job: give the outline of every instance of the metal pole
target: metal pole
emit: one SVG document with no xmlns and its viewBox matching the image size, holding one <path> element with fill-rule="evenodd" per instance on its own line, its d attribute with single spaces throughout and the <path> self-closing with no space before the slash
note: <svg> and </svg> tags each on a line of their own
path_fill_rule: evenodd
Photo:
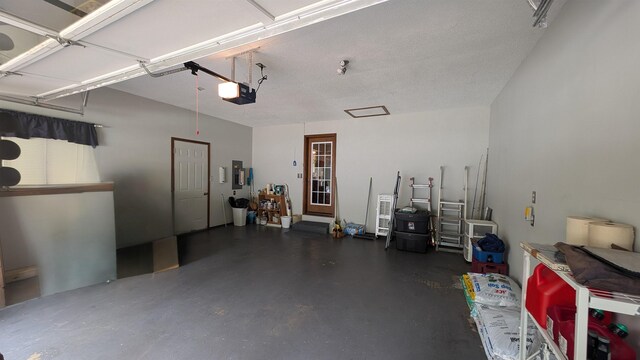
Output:
<svg viewBox="0 0 640 360">
<path fill-rule="evenodd" d="M 487 147 L 487 154 L 485 158 L 485 164 L 483 178 L 482 187 L 482 191 L 480 199 L 480 208 L 479 206 L 481 216 L 482 218 L 482 213 L 484 208 L 486 197 L 486 183 L 488 168 L 488 162 L 489 150 Z"/>
<path fill-rule="evenodd" d="M 474 194 L 472 206 L 471 218 L 474 219 L 477 192 L 478 188 L 478 185 L 480 170 L 482 166 L 482 161 L 484 157 L 484 154 L 482 154 L 479 163 L 477 171 Z M 482 210 L 480 210 L 481 215 L 482 214 Z"/>
<path fill-rule="evenodd" d="M 366 234 L 366 229 L 368 214 L 370 204 L 370 200 L 372 185 L 372 177 L 370 177 L 369 187 L 368 192 L 367 204 L 366 208 L 364 224 L 364 231 Z"/>
<path fill-rule="evenodd" d="M 521 307 L 520 331 L 519 335 L 520 343 L 520 353 L 519 360 L 527 360 L 527 355 L 526 342 L 528 322 L 528 312 L 525 305 L 526 303 L 526 297 L 528 280 L 530 268 L 530 254 L 525 251 L 523 255 L 522 282 Z"/>
<path fill-rule="evenodd" d="M 227 227 L 227 222 L 225 206 L 224 194 L 221 193 L 221 201 L 222 211 L 224 218 L 224 226 Z"/>
</svg>

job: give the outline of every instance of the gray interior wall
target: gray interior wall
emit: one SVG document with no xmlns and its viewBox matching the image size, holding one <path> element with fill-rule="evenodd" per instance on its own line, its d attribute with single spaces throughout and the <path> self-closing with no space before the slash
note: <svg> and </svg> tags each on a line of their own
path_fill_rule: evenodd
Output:
<svg viewBox="0 0 640 360">
<path fill-rule="evenodd" d="M 523 241 L 551 244 L 565 239 L 565 217 L 572 215 L 599 216 L 640 227 L 640 187 L 637 182 L 640 177 L 640 140 L 640 70 L 640 43 L 636 37 L 640 32 L 640 1 L 573 0 L 565 4 L 558 16 L 491 106 L 489 183 L 488 200 L 502 235 L 509 243 L 510 273 L 517 279 L 521 278 L 521 254 L 519 243 Z M 524 207 L 530 205 L 531 190 L 537 191 L 538 200 L 535 206 L 536 223 L 534 228 L 523 220 Z M 636 238 L 635 251 L 640 249 Z"/>
<path fill-rule="evenodd" d="M 211 143 L 211 183 L 210 226 L 224 224 L 220 195 L 227 197 L 232 194 L 230 176 L 223 185 L 218 182 L 218 166 L 225 166 L 230 173 L 232 160 L 242 160 L 245 167 L 251 166 L 252 129 L 246 126 L 200 114 L 199 119 L 200 136 L 195 136 L 195 112 L 168 105 L 112 89 L 102 88 L 91 92 L 88 105 L 83 116 L 4 102 L 0 102 L 0 106 L 10 109 L 102 124 L 104 128 L 98 129 L 100 144 L 96 149 L 96 159 L 101 180 L 114 182 L 116 236 L 118 248 L 147 242 L 173 235 L 171 184 L 171 137 L 190 139 Z M 69 105 L 79 106 L 70 98 L 61 102 Z M 248 188 L 238 191 L 238 196 L 248 196 Z M 227 203 L 226 208 L 228 222 L 231 218 L 231 210 Z M 228 106 L 238 106 L 233 104 L 224 104 Z"/>
</svg>

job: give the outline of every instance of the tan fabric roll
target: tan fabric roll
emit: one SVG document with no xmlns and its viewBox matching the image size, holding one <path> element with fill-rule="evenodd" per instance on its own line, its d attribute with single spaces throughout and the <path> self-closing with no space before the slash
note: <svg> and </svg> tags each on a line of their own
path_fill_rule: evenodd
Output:
<svg viewBox="0 0 640 360">
<path fill-rule="evenodd" d="M 566 220 L 566 243 L 573 245 L 588 245 L 589 233 L 589 223 L 596 222 L 605 222 L 610 220 L 604 219 L 588 217 L 574 216 L 569 216 Z"/>
<path fill-rule="evenodd" d="M 610 249 L 612 244 L 614 244 L 630 251 L 633 251 L 633 247 L 635 234 L 633 226 L 625 224 L 610 222 L 593 222 L 589 224 L 589 239 L 588 246 Z"/>
</svg>

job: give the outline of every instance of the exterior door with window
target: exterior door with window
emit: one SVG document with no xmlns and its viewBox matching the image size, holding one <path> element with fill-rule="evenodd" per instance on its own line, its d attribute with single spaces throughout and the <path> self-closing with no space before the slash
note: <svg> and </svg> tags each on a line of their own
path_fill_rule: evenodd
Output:
<svg viewBox="0 0 640 360">
<path fill-rule="evenodd" d="M 173 178 L 172 185 L 174 210 L 174 233 L 180 234 L 209 228 L 209 150 L 210 144 L 201 142 L 172 138 Z"/>
<path fill-rule="evenodd" d="M 333 217 L 335 213 L 335 180 L 336 134 L 323 134 L 321 135 L 311 135 L 305 136 L 305 162 L 304 213 L 310 215 Z"/>
</svg>

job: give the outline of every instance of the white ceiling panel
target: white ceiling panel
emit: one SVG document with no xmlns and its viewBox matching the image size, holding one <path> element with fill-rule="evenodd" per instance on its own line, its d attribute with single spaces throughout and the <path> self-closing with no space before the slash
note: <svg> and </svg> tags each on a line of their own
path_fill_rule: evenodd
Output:
<svg viewBox="0 0 640 360">
<path fill-rule="evenodd" d="M 28 73 L 42 75 L 77 82 L 81 82 L 103 74 L 118 70 L 136 64 L 133 60 L 97 49 L 89 47 L 85 48 L 77 46 L 69 46 L 42 60 L 28 66 L 20 71 Z"/>
<path fill-rule="evenodd" d="M 229 33 L 264 21 L 264 16 L 254 7 L 245 1 L 235 0 L 218 0 L 168 1 L 157 1 L 145 6 L 143 10 L 131 14 L 119 21 L 84 39 L 85 41 L 139 56 L 143 58 L 149 59 Z"/>
<path fill-rule="evenodd" d="M 20 17 L 27 20 L 54 30 L 59 31 L 65 28 L 90 13 L 94 11 L 100 6 L 108 2 L 108 0 L 80 0 L 50 1 L 42 0 L 36 1 L 32 0 L 24 1 L 4 1 L 0 2 L 0 10 Z"/>
<path fill-rule="evenodd" d="M 319 2 L 318 0 L 255 0 L 258 4 L 270 13 L 276 17 L 286 14 L 304 7 L 306 7 Z"/>
<path fill-rule="evenodd" d="M 22 76 L 13 75 L 0 78 L 0 93 L 23 96 L 31 96 L 56 88 L 67 86 L 72 84 L 72 82 L 62 80 L 26 74 Z"/>
</svg>

